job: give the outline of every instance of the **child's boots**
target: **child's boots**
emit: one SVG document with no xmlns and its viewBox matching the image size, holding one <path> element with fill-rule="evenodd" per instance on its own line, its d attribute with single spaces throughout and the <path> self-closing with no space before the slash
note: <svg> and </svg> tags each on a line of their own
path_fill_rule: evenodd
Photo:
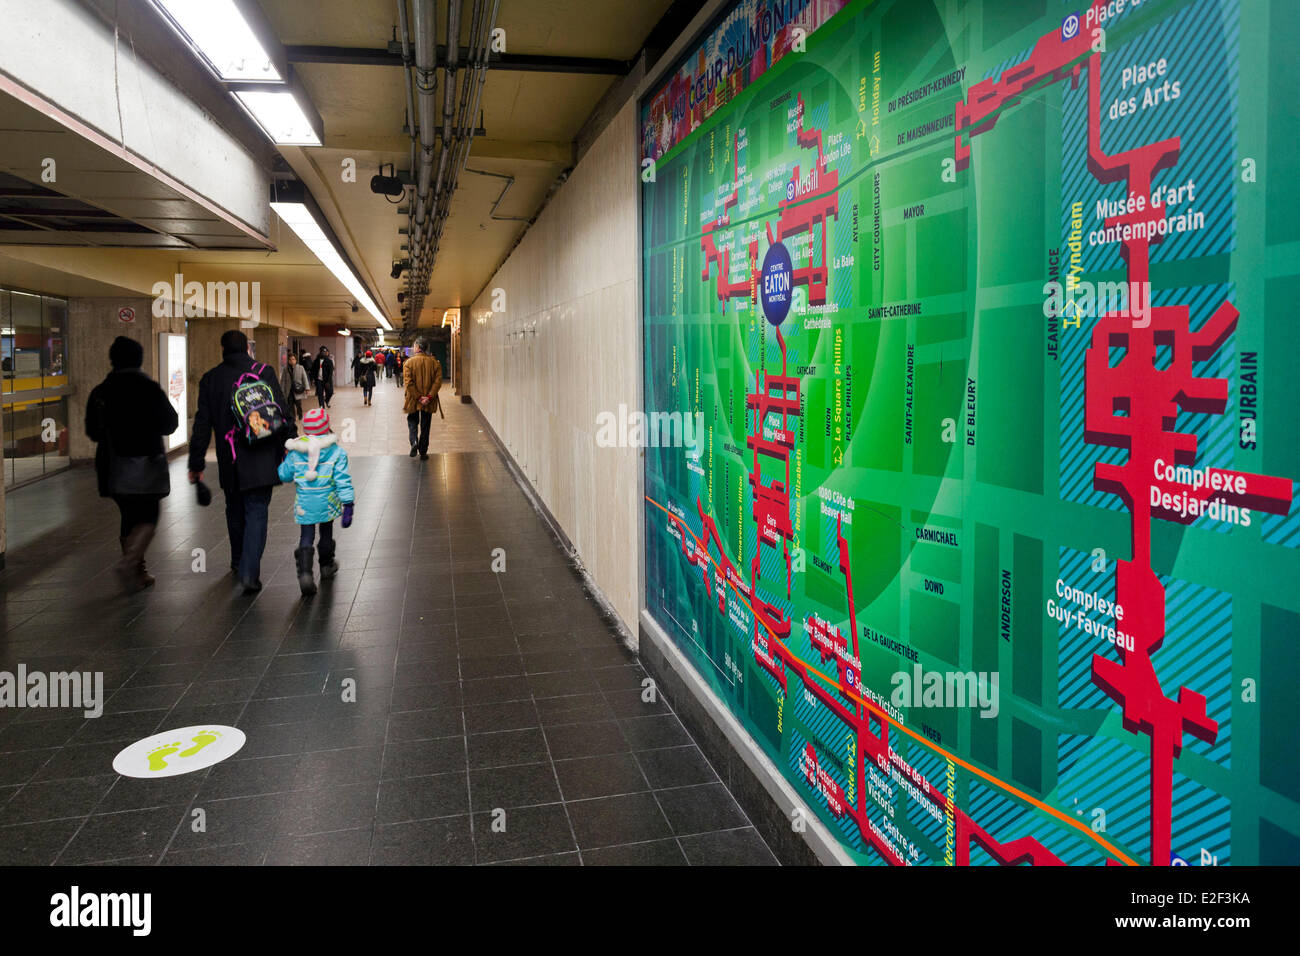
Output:
<svg viewBox="0 0 1300 956">
<path fill-rule="evenodd" d="M 294 553 L 297 567 L 298 580 L 302 594 L 306 596 L 314 595 L 317 589 L 313 573 L 313 550 L 311 546 L 296 549 Z"/>
<path fill-rule="evenodd" d="M 338 566 L 334 559 L 336 543 L 332 538 L 320 541 L 318 546 L 320 566 L 322 579 L 333 576 L 338 571 Z"/>
</svg>

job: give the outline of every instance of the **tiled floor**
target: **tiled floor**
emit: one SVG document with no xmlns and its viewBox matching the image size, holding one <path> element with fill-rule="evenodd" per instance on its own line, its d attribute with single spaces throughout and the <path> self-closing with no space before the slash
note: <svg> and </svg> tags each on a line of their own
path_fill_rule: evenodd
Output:
<svg viewBox="0 0 1300 956">
<path fill-rule="evenodd" d="M 276 490 L 261 594 L 244 598 L 231 579 L 220 494 L 208 510 L 197 507 L 178 461 L 149 564 L 159 584 L 139 596 L 118 595 L 109 569 L 117 550 L 116 508 L 95 496 L 93 473 L 79 468 L 8 495 L 8 568 L 0 574 L 0 670 L 102 670 L 108 699 L 103 717 L 87 720 L 78 711 L 0 709 L 0 864 L 136 863 L 201 864 L 775 863 L 774 858 L 662 697 L 643 702 L 643 669 L 622 646 L 484 434 L 476 414 L 444 391 L 447 418 L 435 421 L 430 461 L 408 459 L 398 388 L 381 382 L 372 407 L 361 407 L 359 390 L 341 387 L 330 410 L 338 431 L 349 417 L 357 424 L 351 451 L 358 503 L 353 527 L 337 531 L 341 572 L 310 601 L 300 598 L 294 574 L 291 492 Z M 158 780 L 119 778 L 110 764 L 122 747 L 157 731 L 208 722 L 240 727 L 248 741 L 236 756 L 204 771 Z M 492 549 L 505 549 L 506 572 L 491 571 Z M 344 702 L 344 679 L 356 679 L 356 702 Z"/>
</svg>

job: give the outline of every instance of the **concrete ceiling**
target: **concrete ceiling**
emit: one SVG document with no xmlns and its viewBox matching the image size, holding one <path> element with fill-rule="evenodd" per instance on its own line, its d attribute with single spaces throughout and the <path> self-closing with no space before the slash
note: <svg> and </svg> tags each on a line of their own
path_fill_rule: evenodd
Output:
<svg viewBox="0 0 1300 956">
<path fill-rule="evenodd" d="M 399 171 L 409 167 L 409 141 L 403 132 L 406 105 L 402 69 L 390 66 L 298 63 L 294 68 L 325 123 L 325 146 L 318 148 L 280 150 L 298 177 L 307 181 L 345 244 L 352 241 L 364 278 L 381 296 L 385 310 L 396 318 L 400 308 L 395 296 L 404 284 L 388 275 L 392 262 L 403 257 L 398 229 L 407 222 L 385 198 L 370 192 L 368 182 L 381 163 L 394 163 Z M 483 134 L 476 138 L 466 167 L 514 177 L 497 216 L 533 218 L 561 174 L 573 165 L 573 140 L 616 76 L 489 70 L 481 101 Z M 504 30 L 508 53 L 628 60 L 635 56 L 671 0 L 501 0 L 497 26 Z M 430 282 L 430 291 L 420 325 L 438 324 L 446 308 L 467 306 L 484 286 L 525 228 L 525 222 L 494 219 L 489 215 L 507 180 L 465 173 L 460 178 Z M 303 0 L 260 0 L 260 5 L 285 46 L 317 46 L 384 50 L 393 36 L 397 17 L 395 0 L 362 0 L 319 3 L 305 17 Z M 349 157 L 357 162 L 357 182 L 342 182 L 342 162 Z M 440 4 L 438 42 L 444 42 L 444 6 Z M 468 41 L 468 22 L 462 17 L 462 41 Z"/>
<path fill-rule="evenodd" d="M 84 294 L 93 289 L 144 291 L 177 268 L 198 281 L 261 281 L 263 302 L 295 329 L 348 321 L 365 327 L 366 313 L 351 313 L 352 296 L 274 216 L 269 249 L 144 173 L 91 145 L 72 142 L 77 135 L 15 100 L 0 95 L 0 170 L 40 185 L 40 157 L 61 155 L 56 190 L 146 228 L 123 233 L 54 233 L 35 243 L 30 232 L 6 234 L 0 217 L 0 280 L 56 294 Z M 445 308 L 467 306 L 478 294 L 574 161 L 574 139 L 618 76 L 489 69 L 481 101 L 483 134 L 476 137 L 466 169 L 513 177 L 494 219 L 490 213 L 508 180 L 466 171 L 461 175 L 440 247 L 420 325 L 439 325 Z M 293 67 L 324 123 L 324 146 L 278 148 L 288 168 L 308 186 L 350 259 L 396 328 L 402 324 L 397 294 L 404 284 L 389 277 L 392 262 L 403 257 L 398 206 L 369 190 L 369 178 L 386 162 L 403 171 L 410 165 L 401 66 L 297 62 Z M 509 54 L 630 61 L 671 5 L 669 0 L 501 0 L 498 20 Z M 397 23 L 396 0 L 257 0 L 274 33 L 286 47 L 311 46 L 386 51 Z M 87 246 L 153 246 L 156 251 L 117 249 L 90 254 Z M 438 42 L 444 42 L 445 2 L 438 3 Z M 344 181 L 346 160 L 355 161 L 356 181 Z M 60 137 L 60 149 L 51 150 L 49 138 Z"/>
</svg>

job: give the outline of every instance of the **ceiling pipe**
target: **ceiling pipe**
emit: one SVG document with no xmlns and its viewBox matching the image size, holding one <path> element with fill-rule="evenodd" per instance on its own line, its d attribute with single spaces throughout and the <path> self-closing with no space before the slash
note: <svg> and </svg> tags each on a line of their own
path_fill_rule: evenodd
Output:
<svg viewBox="0 0 1300 956">
<path fill-rule="evenodd" d="M 499 4 L 495 1 L 490 16 L 481 20 L 482 32 L 472 38 L 475 42 L 474 50 L 470 56 L 464 94 L 473 86 L 474 96 L 472 104 L 462 96 L 460 125 L 465 134 L 457 139 L 452 158 L 452 177 L 449 187 L 442 198 L 444 203 L 438 222 L 438 230 L 435 242 L 435 254 L 446 219 L 450 212 L 450 203 L 458 183 L 459 175 L 468 157 L 474 133 L 472 117 L 478 112 L 486 69 L 491 35 L 494 26 Z"/>
<path fill-rule="evenodd" d="M 430 191 L 435 143 L 436 46 L 436 0 L 414 0 L 415 50 L 415 81 L 418 100 L 418 133 L 420 144 L 420 157 L 416 183 L 415 202 L 411 206 L 412 216 L 408 223 L 408 234 L 411 239 L 411 253 L 413 260 L 419 256 L 419 231 L 427 220 L 432 203 Z M 405 0 L 399 0 L 403 21 Z"/>
<path fill-rule="evenodd" d="M 443 117 L 436 174 L 422 210 L 423 218 L 408 229 L 412 266 L 407 272 L 407 311 L 405 327 L 409 334 L 417 326 L 443 231 L 461 172 L 468 157 L 475 131 L 474 117 L 478 115 L 486 73 L 490 63 L 490 40 L 499 9 L 499 0 L 493 0 L 489 14 L 487 0 L 475 0 L 464 64 L 465 73 L 459 97 L 455 96 L 458 70 L 462 68 L 459 40 L 460 0 L 449 0 L 447 19 L 447 56 L 444 62 Z M 419 36 L 426 36 L 431 45 L 435 34 L 422 28 L 421 18 L 417 16 L 417 69 L 419 65 Z M 421 144 L 426 143 L 425 131 L 436 132 L 435 124 L 426 121 L 421 109 Z"/>
</svg>

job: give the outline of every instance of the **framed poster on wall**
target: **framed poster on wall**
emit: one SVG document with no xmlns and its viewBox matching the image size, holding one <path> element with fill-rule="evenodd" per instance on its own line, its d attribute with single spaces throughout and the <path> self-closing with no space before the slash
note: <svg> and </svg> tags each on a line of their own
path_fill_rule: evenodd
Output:
<svg viewBox="0 0 1300 956">
<path fill-rule="evenodd" d="M 168 452 L 187 442 L 187 338 L 185 334 L 159 333 L 159 382 L 177 413 L 178 421 L 177 429 L 166 438 Z"/>
</svg>

